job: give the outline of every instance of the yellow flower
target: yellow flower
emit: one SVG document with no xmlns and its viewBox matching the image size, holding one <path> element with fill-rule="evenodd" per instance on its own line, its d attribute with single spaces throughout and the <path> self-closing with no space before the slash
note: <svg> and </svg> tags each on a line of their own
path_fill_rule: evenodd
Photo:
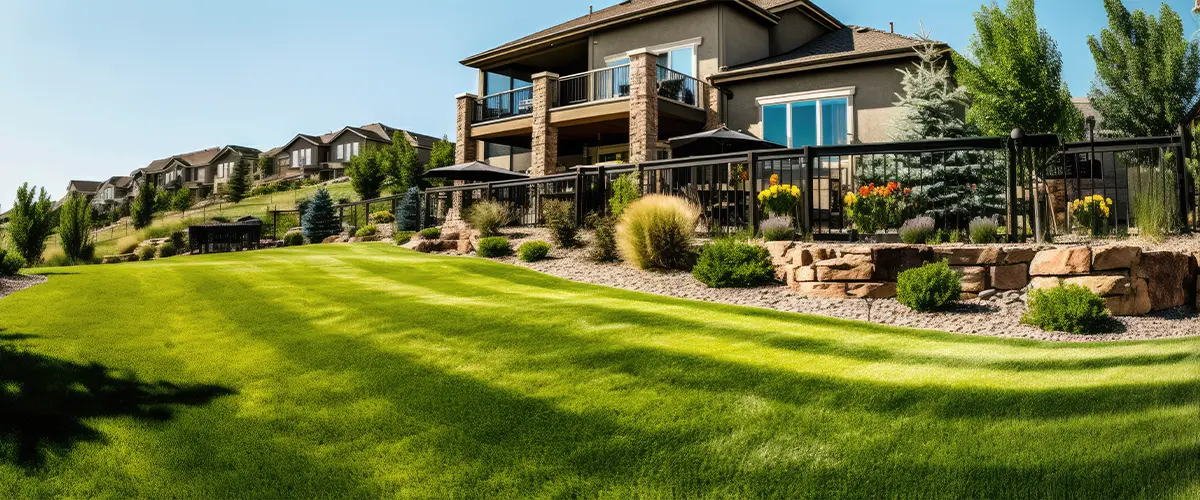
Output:
<svg viewBox="0 0 1200 500">
<path fill-rule="evenodd" d="M 1112 205 L 1113 203 L 1112 199 L 1110 198 L 1106 198 L 1106 202 L 1108 205 Z"/>
<path fill-rule="evenodd" d="M 799 188 L 793 187 L 791 192 L 793 196 L 798 197 L 800 196 L 800 192 Z"/>
</svg>

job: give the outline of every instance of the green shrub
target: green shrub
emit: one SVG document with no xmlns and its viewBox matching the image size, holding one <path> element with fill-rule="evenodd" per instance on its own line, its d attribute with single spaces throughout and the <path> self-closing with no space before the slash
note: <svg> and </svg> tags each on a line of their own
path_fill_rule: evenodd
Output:
<svg viewBox="0 0 1200 500">
<path fill-rule="evenodd" d="M 601 262 L 609 262 L 617 260 L 619 256 L 617 251 L 615 234 L 617 223 L 617 217 L 608 217 L 592 214 L 589 218 L 589 225 L 594 228 L 593 238 L 589 248 L 589 258 L 594 261 Z"/>
<path fill-rule="evenodd" d="M 902 241 L 907 244 L 924 244 L 929 243 L 931 239 L 937 237 L 935 230 L 935 222 L 932 217 L 924 216 L 920 216 L 906 221 L 899 229 L 899 234 Z"/>
<path fill-rule="evenodd" d="M 528 262 L 533 262 L 545 259 L 548 255 L 551 248 L 549 244 L 543 241 L 530 241 L 522 244 L 518 249 L 519 258 L 523 261 Z"/>
<path fill-rule="evenodd" d="M 284 235 L 283 240 L 283 246 L 301 246 L 305 244 L 305 238 L 302 232 L 291 232 Z"/>
<path fill-rule="evenodd" d="M 26 262 L 19 252 L 0 249 L 0 276 L 14 276 L 21 268 L 25 267 Z"/>
<path fill-rule="evenodd" d="M 211 218 L 212 221 L 218 223 L 227 223 L 231 222 L 231 218 L 224 216 L 215 216 Z"/>
<path fill-rule="evenodd" d="M 119 247 L 117 254 L 120 255 L 133 254 L 140 243 L 141 242 L 131 242 Z"/>
<path fill-rule="evenodd" d="M 619 218 L 630 204 L 637 200 L 641 197 L 641 193 L 639 177 L 636 171 L 619 176 L 611 185 L 612 195 L 609 201 L 609 206 L 613 216 Z"/>
<path fill-rule="evenodd" d="M 1093 333 L 1103 330 L 1110 319 L 1104 299 L 1083 286 L 1077 285 L 1065 285 L 1060 282 L 1058 286 L 1046 290 L 1034 289 L 1029 292 L 1028 309 L 1021 318 L 1022 323 L 1032 325 L 1047 331 L 1060 331 L 1080 334 Z"/>
<path fill-rule="evenodd" d="M 408 243 L 416 233 L 412 231 L 397 231 L 394 236 L 394 240 L 396 245 L 404 245 Z"/>
<path fill-rule="evenodd" d="M 157 258 L 167 258 L 175 256 L 177 253 L 177 249 L 173 243 L 169 241 L 162 243 L 158 248 Z"/>
<path fill-rule="evenodd" d="M 546 227 L 551 232 L 552 238 L 557 246 L 564 248 L 576 247 L 579 228 L 576 223 L 575 208 L 572 202 L 564 200 L 550 200 L 544 202 L 542 208 L 542 216 Z"/>
<path fill-rule="evenodd" d="M 649 195 L 627 206 L 616 229 L 617 247 L 622 258 L 639 269 L 688 269 L 693 260 L 692 245 L 695 229 L 700 213 L 699 208 L 684 198 L 662 195 Z"/>
<path fill-rule="evenodd" d="M 759 225 L 765 241 L 791 241 L 795 239 L 795 231 L 793 228 L 793 220 L 789 215 L 772 217 L 765 220 Z"/>
<path fill-rule="evenodd" d="M 493 258 L 507 256 L 512 254 L 512 248 L 507 237 L 497 236 L 492 237 L 486 237 L 479 240 L 478 245 L 477 253 L 480 257 Z"/>
<path fill-rule="evenodd" d="M 430 227 L 422 230 L 418 233 L 422 239 L 432 240 L 440 238 L 441 234 L 441 229 L 437 227 Z"/>
<path fill-rule="evenodd" d="M 926 312 L 933 311 L 957 300 L 961 294 L 960 276 L 950 268 L 946 260 L 903 271 L 899 274 L 897 286 L 897 298 L 899 302 L 917 311 Z"/>
<path fill-rule="evenodd" d="M 732 238 L 722 238 L 702 246 L 692 273 L 694 277 L 711 288 L 726 288 L 754 286 L 771 280 L 774 274 L 774 267 L 769 253 L 766 248 Z"/>
<path fill-rule="evenodd" d="M 370 221 L 376 224 L 389 224 L 395 222 L 396 218 L 391 212 L 385 211 L 380 211 L 374 213 L 370 215 Z"/>
<path fill-rule="evenodd" d="M 60 243 L 65 255 L 72 260 L 83 260 L 85 248 L 89 246 L 91 241 L 91 228 L 93 224 L 91 219 L 92 209 L 88 200 L 82 195 L 76 193 L 70 195 L 59 209 L 59 217 L 58 231 Z"/>
<path fill-rule="evenodd" d="M 138 248 L 135 253 L 139 260 L 146 261 L 151 260 L 155 257 L 156 253 L 156 247 L 148 245 Z"/>
<path fill-rule="evenodd" d="M 8 242 L 13 250 L 19 253 L 27 263 L 37 264 L 45 250 L 47 238 L 52 234 L 56 224 L 53 209 L 53 202 L 43 188 L 31 187 L 26 183 L 18 188 L 15 202 L 9 212 L 9 219 L 6 232 Z"/>
<path fill-rule="evenodd" d="M 990 244 L 997 242 L 997 231 L 999 227 L 999 223 L 995 218 L 989 217 L 977 217 L 970 221 L 968 228 L 971 242 L 975 244 Z"/>
<path fill-rule="evenodd" d="M 355 232 L 355 236 L 359 238 L 369 237 L 373 236 L 377 234 L 377 228 L 374 224 L 370 224 L 362 227 Z"/>
<path fill-rule="evenodd" d="M 468 211 L 466 219 L 470 226 L 480 232 L 481 237 L 495 236 L 499 234 L 499 229 L 512 222 L 512 215 L 508 205 L 494 200 L 485 200 L 473 204 Z"/>
</svg>

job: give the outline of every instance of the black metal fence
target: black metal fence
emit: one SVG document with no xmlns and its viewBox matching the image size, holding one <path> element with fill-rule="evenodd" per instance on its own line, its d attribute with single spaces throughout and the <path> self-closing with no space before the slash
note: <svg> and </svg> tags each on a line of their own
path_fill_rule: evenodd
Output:
<svg viewBox="0 0 1200 500">
<path fill-rule="evenodd" d="M 622 175 L 634 174 L 640 194 L 667 194 L 688 198 L 703 209 L 703 229 L 713 234 L 757 227 L 767 215 L 756 196 L 773 185 L 795 186 L 803 194 L 789 215 L 796 229 L 816 239 L 856 239 L 864 236 L 847 208 L 848 197 L 884 187 L 900 201 L 899 220 L 922 215 L 932 217 L 939 228 L 962 232 L 977 217 L 993 217 L 1004 229 L 1010 241 L 1042 240 L 1048 237 L 1121 235 L 1138 230 L 1138 217 L 1164 217 L 1171 228 L 1188 230 L 1200 224 L 1196 184 L 1185 163 L 1190 139 L 1182 130 L 1179 136 L 1095 140 L 1062 144 L 1056 135 L 1023 135 L 1016 131 L 1013 138 L 970 138 L 891 143 L 820 146 L 696 157 L 617 166 L 577 168 L 575 172 L 513 181 L 476 184 L 428 189 L 424 196 L 423 225 L 438 225 L 464 214 L 479 200 L 492 199 L 509 204 L 518 213 L 516 225 L 541 225 L 541 206 L 549 199 L 572 200 L 581 223 L 588 214 L 609 214 L 613 183 Z M 1088 211 L 1104 210 L 1104 216 L 1088 216 Z M 897 220 L 884 229 L 894 234 Z"/>
<path fill-rule="evenodd" d="M 194 254 L 240 251 L 259 248 L 263 227 L 262 221 L 256 219 L 251 221 L 219 224 L 198 225 L 189 227 L 189 250 Z"/>
</svg>

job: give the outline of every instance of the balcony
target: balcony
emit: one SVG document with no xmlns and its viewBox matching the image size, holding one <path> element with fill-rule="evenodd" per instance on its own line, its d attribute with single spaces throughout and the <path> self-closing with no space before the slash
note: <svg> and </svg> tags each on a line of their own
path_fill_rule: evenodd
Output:
<svg viewBox="0 0 1200 500">
<path fill-rule="evenodd" d="M 476 101 L 475 110 L 472 123 L 480 123 L 531 114 L 533 110 L 533 86 L 528 86 L 489 95 L 480 98 Z"/>
<path fill-rule="evenodd" d="M 629 97 L 630 93 L 630 65 L 625 64 L 562 77 L 557 81 L 554 103 L 555 108 Z"/>
</svg>

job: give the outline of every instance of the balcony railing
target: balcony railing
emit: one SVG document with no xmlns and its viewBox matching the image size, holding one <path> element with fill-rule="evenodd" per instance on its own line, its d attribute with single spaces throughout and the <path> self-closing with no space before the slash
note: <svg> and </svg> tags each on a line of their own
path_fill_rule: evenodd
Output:
<svg viewBox="0 0 1200 500">
<path fill-rule="evenodd" d="M 704 87 L 702 82 L 690 76 L 659 65 L 657 68 L 658 96 L 694 107 L 703 108 Z"/>
<path fill-rule="evenodd" d="M 475 119 L 473 123 L 478 123 L 529 114 L 533 112 L 533 86 L 528 86 L 516 89 L 484 96 L 476 101 Z"/>
<path fill-rule="evenodd" d="M 555 107 L 560 107 L 624 97 L 628 97 L 630 93 L 630 65 L 625 65 L 602 68 L 560 78 L 557 83 Z"/>
</svg>

